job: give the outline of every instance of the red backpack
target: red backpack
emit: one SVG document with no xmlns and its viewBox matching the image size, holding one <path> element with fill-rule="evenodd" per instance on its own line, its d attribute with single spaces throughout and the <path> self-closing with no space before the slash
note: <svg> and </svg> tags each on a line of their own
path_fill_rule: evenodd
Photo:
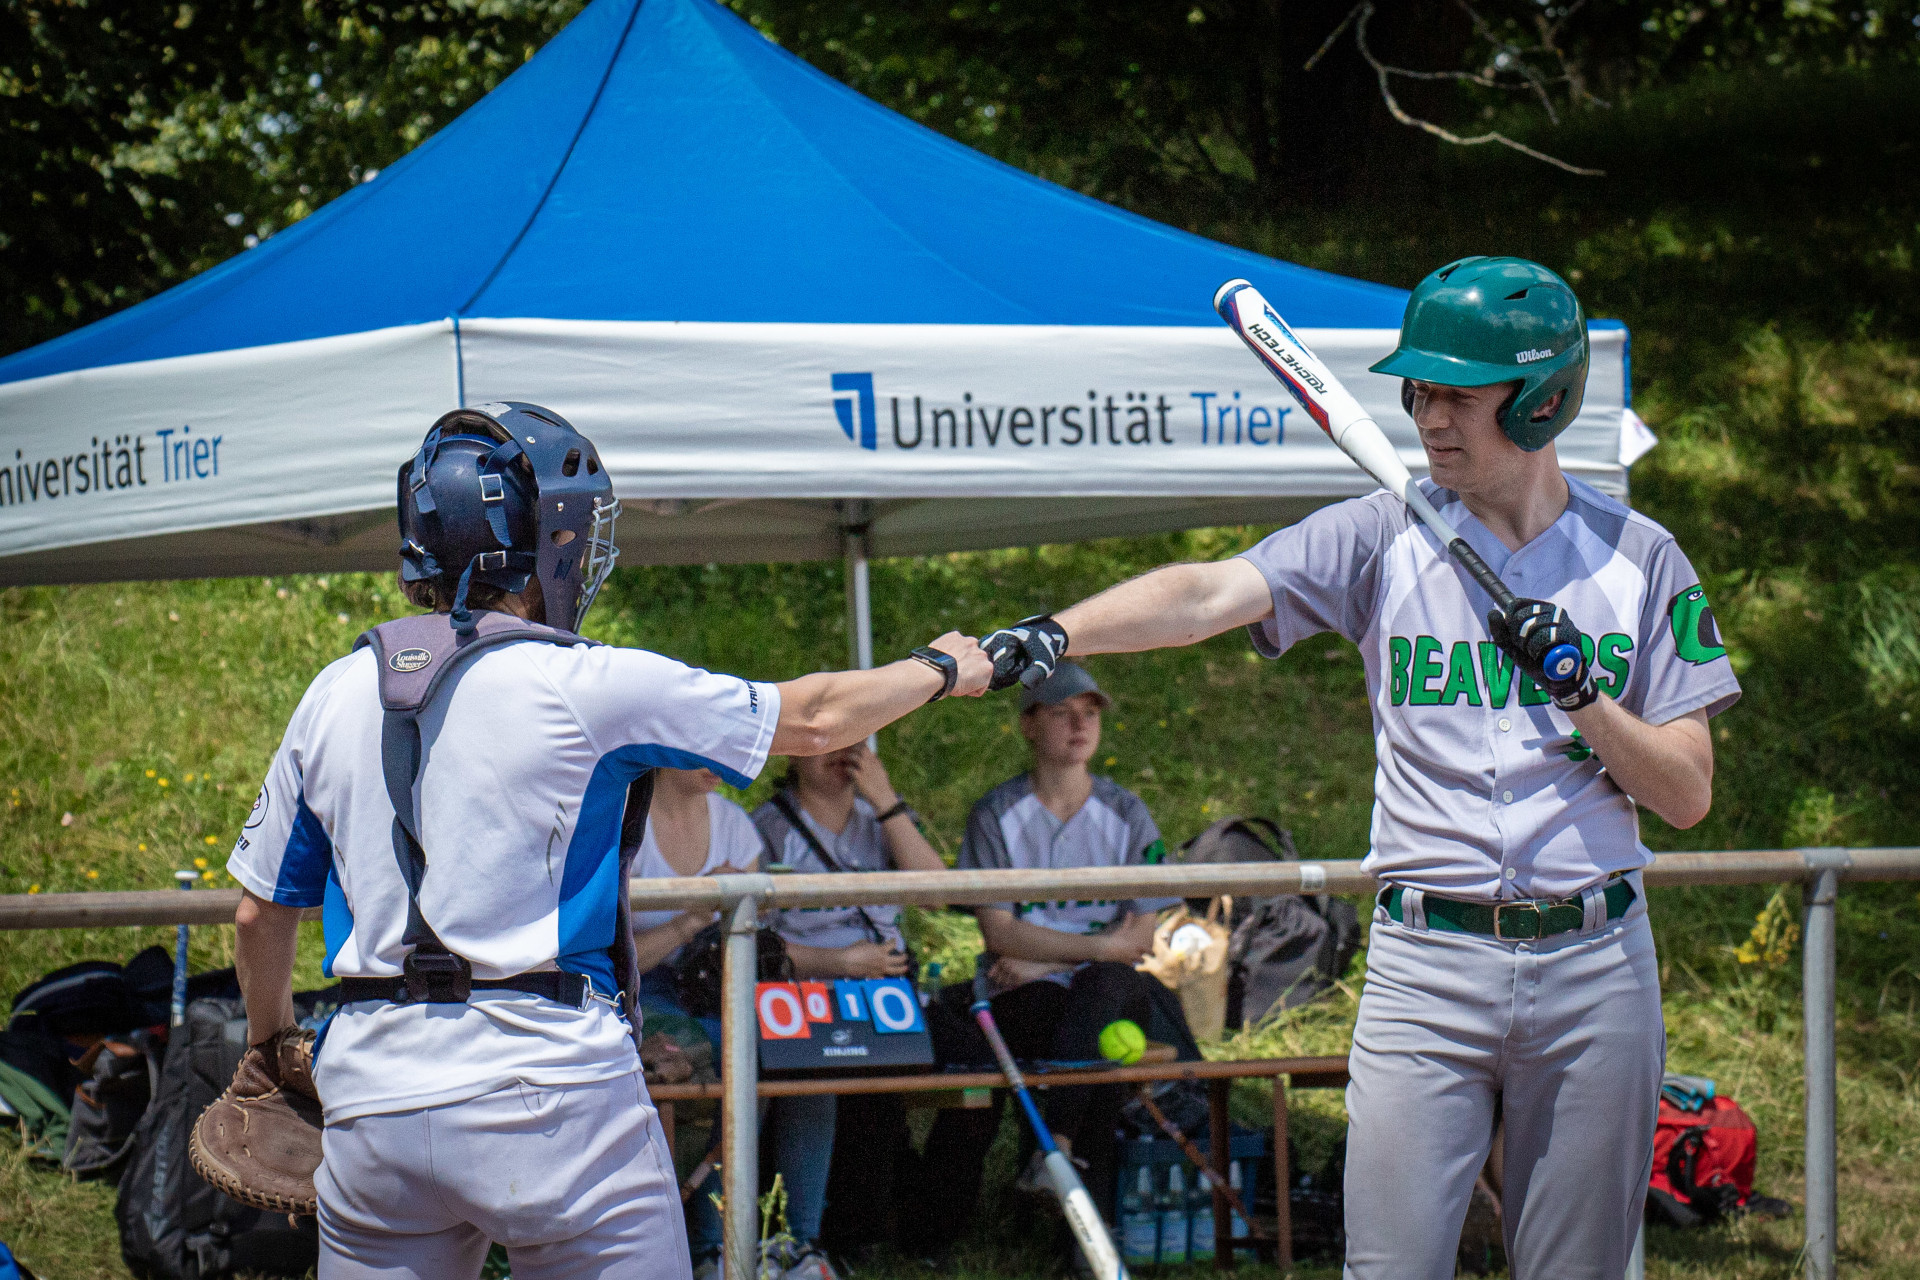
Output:
<svg viewBox="0 0 1920 1280">
<path fill-rule="evenodd" d="M 1676 1226 L 1695 1226 L 1747 1208 L 1752 1197 L 1758 1135 L 1752 1119 L 1732 1100 L 1725 1097 L 1708 1098 L 1699 1110 L 1683 1110 L 1663 1097 L 1659 1102 L 1648 1207 Z"/>
</svg>

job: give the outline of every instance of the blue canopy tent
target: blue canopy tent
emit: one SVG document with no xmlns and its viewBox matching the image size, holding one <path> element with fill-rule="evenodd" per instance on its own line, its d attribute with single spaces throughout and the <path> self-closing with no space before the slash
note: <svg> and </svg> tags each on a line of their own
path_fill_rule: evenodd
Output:
<svg viewBox="0 0 1920 1280">
<path fill-rule="evenodd" d="M 509 397 L 553 405 L 598 442 L 627 508 L 620 541 L 632 561 L 699 562 L 919 553 L 1241 521 L 1282 520 L 1373 486 L 1301 416 L 1209 310 L 1213 289 L 1234 275 L 1253 279 L 1396 437 L 1414 467 L 1422 460 L 1393 381 L 1363 371 L 1392 344 L 1405 293 L 1245 253 L 1144 219 L 1012 169 L 887 111 L 787 54 L 712 0 L 599 0 L 491 94 L 399 162 L 252 250 L 137 306 L 0 363 L 0 583 L 380 568 L 393 564 L 393 470 L 445 408 Z M 1624 491 L 1625 330 L 1600 324 L 1586 410 L 1560 443 L 1562 465 L 1607 490 Z"/>
</svg>

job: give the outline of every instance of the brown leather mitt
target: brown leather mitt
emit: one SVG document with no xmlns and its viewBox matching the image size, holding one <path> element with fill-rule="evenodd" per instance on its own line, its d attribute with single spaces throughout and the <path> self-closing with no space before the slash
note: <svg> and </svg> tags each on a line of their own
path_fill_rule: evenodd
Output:
<svg viewBox="0 0 1920 1280">
<path fill-rule="evenodd" d="M 274 1212 L 311 1215 L 318 1211 L 313 1176 L 321 1161 L 322 1111 L 311 1075 L 315 1032 L 290 1027 L 246 1051 L 229 1087 L 200 1117 L 192 1129 L 189 1155 L 194 1169 L 214 1188 L 243 1204 Z"/>
</svg>

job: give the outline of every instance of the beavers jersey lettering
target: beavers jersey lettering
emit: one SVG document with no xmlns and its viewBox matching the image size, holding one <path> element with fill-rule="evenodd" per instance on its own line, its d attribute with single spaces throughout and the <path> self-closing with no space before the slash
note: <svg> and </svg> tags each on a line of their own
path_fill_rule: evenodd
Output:
<svg viewBox="0 0 1920 1280">
<path fill-rule="evenodd" d="M 1652 857 L 1639 840 L 1636 809 L 1547 696 L 1492 643 L 1484 618 L 1493 603 L 1395 496 L 1382 492 L 1329 506 L 1269 537 L 1243 556 L 1268 580 L 1275 617 L 1249 629 L 1256 650 L 1274 658 L 1306 636 L 1332 630 L 1357 644 L 1364 660 L 1376 737 L 1375 802 L 1366 870 L 1383 880 L 1456 898 L 1566 897 L 1608 875 L 1642 868 Z M 1450 491 L 1423 480 L 1422 490 L 1517 595 L 1559 603 L 1586 633 L 1597 685 L 1625 709 L 1656 725 L 1700 709 L 1715 716 L 1738 699 L 1740 690 L 1695 572 L 1666 529 L 1571 477 L 1568 510 L 1529 545 L 1511 554 Z"/>
</svg>

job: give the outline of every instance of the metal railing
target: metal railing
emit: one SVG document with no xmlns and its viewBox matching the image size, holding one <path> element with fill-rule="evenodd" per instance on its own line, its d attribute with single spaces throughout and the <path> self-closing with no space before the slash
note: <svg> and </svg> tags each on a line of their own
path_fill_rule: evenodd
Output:
<svg viewBox="0 0 1920 1280">
<path fill-rule="evenodd" d="M 749 874 L 633 881 L 630 896 L 635 910 L 708 908 L 723 912 L 729 926 L 725 953 L 722 1072 L 726 1092 L 722 1140 L 726 1244 L 729 1257 L 751 1260 L 757 1248 L 758 1088 L 757 1034 L 753 1001 L 756 959 L 755 931 L 761 911 L 789 908 L 880 904 L 971 905 L 1018 901 L 1293 893 L 1369 894 L 1377 885 L 1354 861 L 1042 870 L 899 872 L 810 875 Z M 1809 1280 L 1833 1280 L 1836 1253 L 1837 1165 L 1835 1067 L 1836 905 L 1840 881 L 1920 880 L 1920 848 L 1816 849 L 1660 854 L 1643 875 L 1649 887 L 1801 882 L 1805 887 L 1803 942 L 1803 1004 L 1805 1056 L 1805 1266 Z M 164 891 L 0 896 L 0 930 L 229 923 L 240 891 Z"/>
</svg>

